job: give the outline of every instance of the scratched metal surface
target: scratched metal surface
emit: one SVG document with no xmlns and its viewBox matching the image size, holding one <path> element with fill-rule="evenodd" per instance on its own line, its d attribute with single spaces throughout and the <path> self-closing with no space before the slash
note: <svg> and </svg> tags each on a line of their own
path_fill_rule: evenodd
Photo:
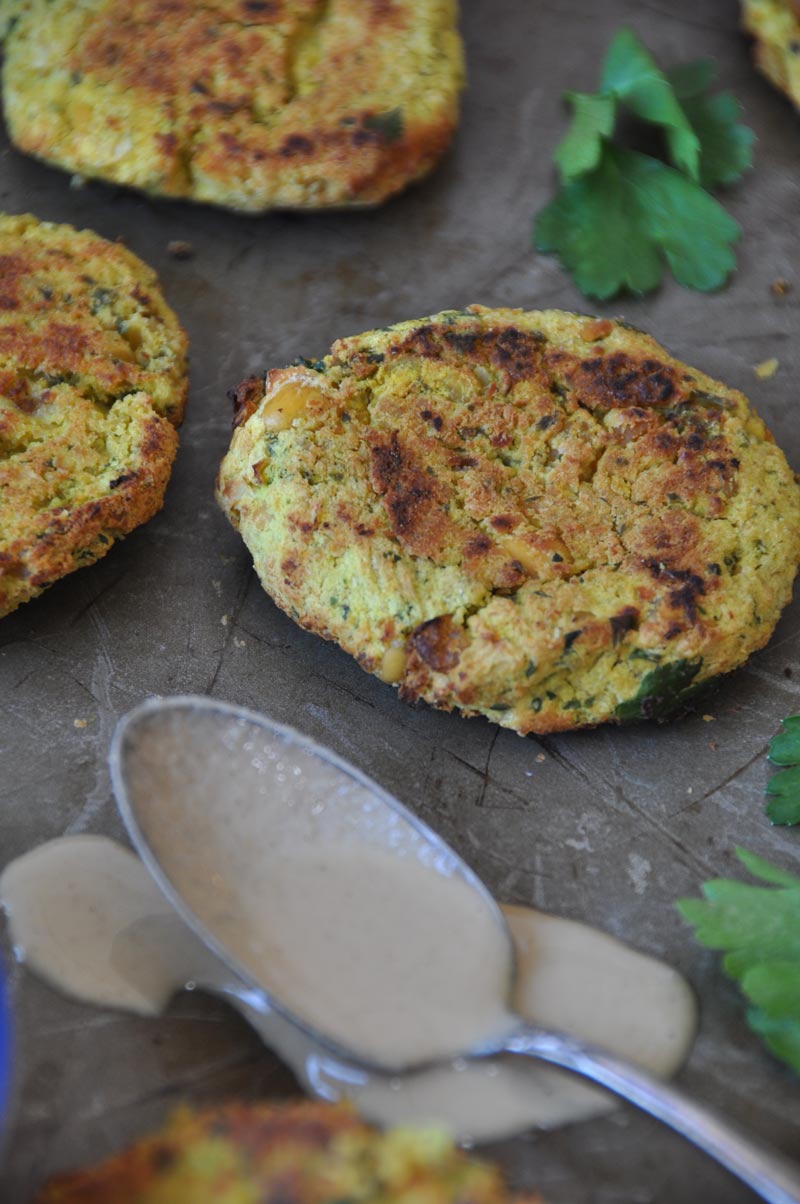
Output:
<svg viewBox="0 0 800 1204">
<path fill-rule="evenodd" d="M 192 397 L 164 513 L 97 564 L 63 581 L 0 624 L 0 863 L 64 831 L 120 834 L 104 761 L 116 718 L 149 693 L 201 692 L 262 709 L 301 728 L 366 770 L 439 829 L 490 883 L 499 897 L 587 920 L 680 967 L 697 990 L 703 1011 L 700 1034 L 681 1083 L 787 1151 L 797 1146 L 800 1082 L 764 1053 L 744 1025 L 740 1001 L 713 958 L 695 945 L 672 905 L 710 875 L 733 872 L 732 847 L 739 843 L 790 867 L 797 860 L 798 833 L 770 829 L 762 814 L 766 742 L 783 715 L 798 709 L 800 608 L 790 607 L 769 647 L 707 699 L 700 714 L 672 724 L 526 740 L 481 721 L 407 708 L 338 649 L 296 629 L 261 593 L 244 549 L 213 504 L 212 482 L 230 430 L 225 390 L 256 369 L 323 352 L 338 335 L 468 302 L 587 308 L 556 263 L 529 250 L 530 218 L 553 188 L 548 158 L 563 127 L 562 89 L 594 87 L 598 60 L 614 28 L 630 21 L 667 62 L 703 54 L 717 58 L 723 84 L 734 87 L 759 138 L 757 171 L 727 199 L 746 231 L 739 273 L 727 291 L 708 298 L 667 283 L 656 296 L 601 307 L 654 331 L 676 354 L 752 394 L 797 470 L 800 460 L 795 383 L 800 373 L 798 241 L 800 120 L 752 71 L 733 3 L 721 0 L 640 3 L 590 0 L 469 0 L 463 12 L 471 78 L 455 148 L 432 179 L 375 213 L 247 218 L 144 199 L 100 186 L 71 191 L 66 177 L 0 147 L 0 205 L 118 235 L 155 266 L 192 339 Z M 155 1124 L 177 1099 L 212 1100 L 233 1092 L 277 1096 L 295 1091 L 291 1078 L 233 1014 L 214 1001 L 183 995 L 160 1021 L 139 1020 L 71 1004 L 16 969 L 12 973 L 17 1031 L 17 1105 L 5 1160 L 3 1202 L 21 1204 L 49 1172 L 106 1154 Z M 689 1147 L 630 1109 L 607 1119 L 523 1137 L 494 1148 L 517 1184 L 538 1185 L 552 1204 L 643 1202 L 742 1204 L 750 1195 Z M 194 244 L 195 258 L 177 263 L 165 250 L 176 237 Z M 781 363 L 774 380 L 756 381 L 752 365 L 774 355 Z M 778 276 L 794 281 L 794 292 L 777 299 L 768 286 Z"/>
</svg>

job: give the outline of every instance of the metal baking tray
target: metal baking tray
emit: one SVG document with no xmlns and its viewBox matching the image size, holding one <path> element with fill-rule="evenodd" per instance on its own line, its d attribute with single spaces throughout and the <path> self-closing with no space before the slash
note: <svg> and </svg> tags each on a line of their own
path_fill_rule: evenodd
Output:
<svg viewBox="0 0 800 1204">
<path fill-rule="evenodd" d="M 800 606 L 789 607 L 768 647 L 706 697 L 701 712 L 674 722 L 526 740 L 483 721 L 408 707 L 337 648 L 299 630 L 261 592 L 245 548 L 214 505 L 212 481 L 230 434 L 229 388 L 254 371 L 323 353 L 337 336 L 473 302 L 591 310 L 554 259 L 537 256 L 529 245 L 532 217 L 553 192 L 551 154 L 565 127 L 564 89 L 594 89 L 600 60 L 614 30 L 629 22 L 665 63 L 708 55 L 717 61 L 721 83 L 735 90 L 758 137 L 755 169 L 725 200 L 745 230 L 738 272 L 729 287 L 712 297 L 686 291 L 669 281 L 653 296 L 593 307 L 651 331 L 678 356 L 748 393 L 796 467 L 800 468 L 800 424 L 797 420 L 800 122 L 788 104 L 754 73 L 734 3 L 722 0 L 633 3 L 629 0 L 466 0 L 462 17 L 470 75 L 453 150 L 429 179 L 375 212 L 249 217 L 147 198 L 98 184 L 74 188 L 68 176 L 24 158 L 0 140 L 0 207 L 84 226 L 125 242 L 155 267 L 191 338 L 191 395 L 177 463 L 163 512 L 98 563 L 62 581 L 0 624 L 0 863 L 58 834 L 91 831 L 121 836 L 105 759 L 115 719 L 150 693 L 206 693 L 261 710 L 327 744 L 376 779 L 442 833 L 505 901 L 526 903 L 594 924 L 679 967 L 699 993 L 702 1026 L 681 1085 L 788 1152 L 797 1149 L 800 1085 L 747 1030 L 741 999 L 713 956 L 696 944 L 672 904 L 711 876 L 740 873 L 732 848 L 740 844 L 788 867 L 797 862 L 798 833 L 770 827 L 764 816 L 765 748 L 782 717 L 800 708 Z M 23 1204 L 48 1173 L 105 1155 L 159 1123 L 176 1101 L 290 1095 L 298 1091 L 289 1074 L 229 1009 L 197 994 L 179 996 L 161 1020 L 138 1019 L 71 1003 L 12 965 L 17 1098 L 0 1193 L 7 1204 Z M 551 1204 L 737 1204 L 753 1197 L 699 1153 L 629 1107 L 611 1116 L 548 1133 L 532 1133 L 490 1148 L 517 1186 L 537 1186 Z M 772 356 L 780 361 L 775 377 L 759 381 L 752 366 Z M 192 243 L 193 257 L 177 260 L 166 250 L 173 239 Z M 777 297 L 769 286 L 787 277 L 795 290 Z"/>
</svg>

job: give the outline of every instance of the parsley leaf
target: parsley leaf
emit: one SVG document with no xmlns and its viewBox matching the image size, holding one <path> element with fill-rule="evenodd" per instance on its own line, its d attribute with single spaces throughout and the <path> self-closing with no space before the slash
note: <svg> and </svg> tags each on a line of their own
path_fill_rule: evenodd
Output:
<svg viewBox="0 0 800 1204">
<path fill-rule="evenodd" d="M 790 1019 L 779 1019 L 771 1017 L 761 1009 L 750 1009 L 747 1014 L 748 1024 L 762 1039 L 769 1049 L 780 1059 L 796 1070 L 800 1070 L 800 1024 Z"/>
<path fill-rule="evenodd" d="M 722 92 L 712 96 L 703 95 L 714 78 L 714 68 L 710 62 L 703 60 L 680 66 L 669 71 L 667 76 L 684 111 L 699 139 L 701 150 L 699 177 L 701 185 L 707 189 L 733 183 L 752 166 L 753 131 L 738 122 L 741 108 L 731 92 Z"/>
<path fill-rule="evenodd" d="M 737 849 L 736 854 L 752 875 L 769 885 L 756 886 L 729 879 L 717 879 L 702 884 L 703 899 L 682 899 L 676 904 L 681 914 L 693 927 L 696 939 L 711 949 L 724 950 L 723 970 L 736 981 L 751 1005 L 747 1012 L 747 1022 L 775 1055 L 800 1073 L 800 878 L 743 849 Z"/>
<path fill-rule="evenodd" d="M 631 112 L 647 122 L 663 127 L 672 162 L 696 181 L 699 176 L 700 142 L 682 108 L 667 77 L 663 74 L 650 54 L 631 30 L 623 28 L 615 37 L 606 55 L 601 74 L 601 89 L 623 101 Z"/>
<path fill-rule="evenodd" d="M 769 800 L 766 810 L 767 815 L 773 824 L 788 825 L 800 823 L 800 715 L 794 715 L 784 720 L 779 733 L 770 741 L 768 759 L 774 764 L 786 767 L 771 777 L 765 789 Z"/>
<path fill-rule="evenodd" d="M 672 87 L 678 100 L 682 102 L 687 99 L 696 97 L 709 88 L 715 77 L 715 69 L 711 60 L 704 59 L 674 66 L 666 72 L 667 79 Z"/>
<path fill-rule="evenodd" d="M 535 244 L 540 251 L 557 252 L 582 292 L 605 300 L 626 288 L 641 293 L 659 285 L 665 259 L 679 283 L 705 292 L 719 287 L 735 268 L 735 257 L 731 249 L 741 230 L 714 199 L 680 172 L 645 154 L 606 144 L 600 163 L 593 171 L 566 183 L 554 200 L 540 213 L 535 226 Z"/>
<path fill-rule="evenodd" d="M 659 285 L 665 261 L 680 284 L 707 292 L 721 286 L 736 266 L 732 246 L 741 233 L 737 225 L 703 189 L 733 182 L 751 165 L 753 133 L 737 122 L 740 107 L 730 93 L 707 94 L 714 77 L 713 65 L 705 60 L 681 65 L 664 73 L 634 33 L 624 28 L 613 38 L 602 67 L 600 92 L 566 94 L 574 112 L 570 128 L 554 154 L 563 185 L 555 199 L 537 217 L 533 240 L 538 250 L 557 253 L 582 292 L 605 300 L 625 289 L 641 293 Z M 613 142 L 617 114 L 622 108 L 662 131 L 671 165 Z"/>
<path fill-rule="evenodd" d="M 643 292 L 657 286 L 662 274 L 661 258 L 642 225 L 642 215 L 637 196 L 628 189 L 617 160 L 617 152 L 607 153 L 593 173 L 584 175 L 565 185 L 553 201 L 539 214 L 535 228 L 536 249 L 545 252 L 557 252 L 583 293 L 601 298 L 611 297 L 623 288 Z"/>
<path fill-rule="evenodd" d="M 572 124 L 566 136 L 556 150 L 554 158 L 561 171 L 562 179 L 568 181 L 597 167 L 602 154 L 604 137 L 609 137 L 613 132 L 616 115 L 616 105 L 613 97 L 570 92 L 565 98 L 574 106 L 574 116 Z"/>
</svg>

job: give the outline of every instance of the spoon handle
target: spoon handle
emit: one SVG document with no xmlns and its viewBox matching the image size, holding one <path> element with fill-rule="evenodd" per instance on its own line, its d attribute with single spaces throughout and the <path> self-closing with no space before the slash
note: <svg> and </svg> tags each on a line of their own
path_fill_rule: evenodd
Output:
<svg viewBox="0 0 800 1204">
<path fill-rule="evenodd" d="M 520 1028 L 507 1040 L 503 1051 L 543 1060 L 574 1072 L 600 1084 L 661 1121 L 703 1150 L 771 1204 L 800 1204 L 800 1167 L 720 1118 L 707 1108 L 696 1103 L 684 1093 L 613 1055 L 562 1034 L 529 1028 Z"/>
</svg>

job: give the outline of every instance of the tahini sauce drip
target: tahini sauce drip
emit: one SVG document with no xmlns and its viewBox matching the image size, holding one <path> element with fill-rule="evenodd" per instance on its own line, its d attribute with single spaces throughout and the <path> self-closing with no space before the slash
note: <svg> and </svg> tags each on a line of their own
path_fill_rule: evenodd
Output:
<svg viewBox="0 0 800 1204">
<path fill-rule="evenodd" d="M 10 933 L 18 958 L 64 993 L 88 1002 L 150 1015 L 161 1011 L 172 994 L 191 980 L 220 991 L 230 974 L 171 910 L 139 859 L 106 837 L 76 836 L 57 839 L 16 859 L 0 877 L 0 899 L 8 915 Z M 694 998 L 684 980 L 674 970 L 589 927 L 522 907 L 504 908 L 517 948 L 518 974 L 514 1003 L 520 1015 L 534 1022 L 561 1027 L 615 1051 L 657 1074 L 669 1075 L 681 1064 L 693 1040 L 696 1019 Z M 476 1065 L 457 1061 L 451 1066 L 400 1079 L 375 1075 L 358 1084 L 350 1074 L 336 1074 L 329 1060 L 306 1039 L 249 1012 L 268 1043 L 286 1057 L 300 1077 L 329 1099 L 349 1095 L 366 1117 L 385 1124 L 404 1122 L 445 1124 L 461 1139 L 491 1139 L 535 1126 L 549 1128 L 614 1108 L 615 1099 L 569 1075 L 520 1059 L 496 1059 Z"/>
</svg>

